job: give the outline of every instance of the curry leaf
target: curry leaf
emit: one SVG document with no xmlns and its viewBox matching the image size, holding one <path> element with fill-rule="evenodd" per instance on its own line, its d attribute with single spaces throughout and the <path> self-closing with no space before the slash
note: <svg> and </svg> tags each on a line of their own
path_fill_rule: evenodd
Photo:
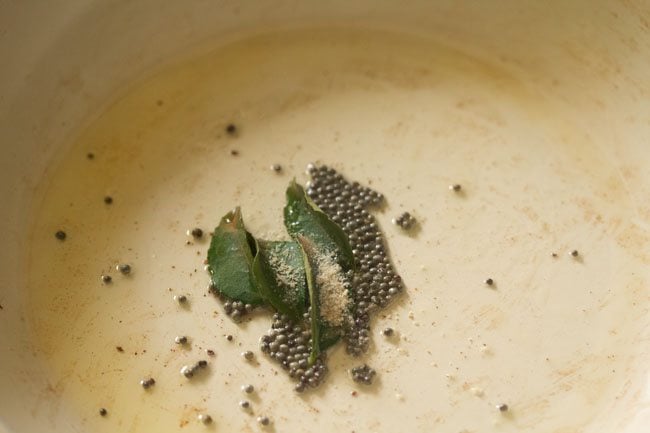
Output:
<svg viewBox="0 0 650 433">
<path fill-rule="evenodd" d="M 340 227 L 323 212 L 318 207 L 306 194 L 303 188 L 293 180 L 287 189 L 286 193 L 287 203 L 284 209 L 284 222 L 289 234 L 294 237 L 301 235 L 307 238 L 321 249 L 322 253 L 332 254 L 344 271 L 354 270 L 354 257 L 347 236 Z"/>
<path fill-rule="evenodd" d="M 299 243 L 303 251 L 310 307 L 310 324 L 312 335 L 312 349 L 309 362 L 313 364 L 321 352 L 337 342 L 343 332 L 343 317 L 339 317 L 338 323 L 333 324 L 322 318 L 321 292 L 323 288 L 318 282 L 326 276 L 322 267 L 324 258 L 330 262 L 330 271 L 332 266 L 339 269 L 338 276 L 343 280 L 347 272 L 355 269 L 354 257 L 347 236 L 340 227 L 325 214 L 318 207 L 306 194 L 303 188 L 293 180 L 286 191 L 287 203 L 284 210 L 284 219 L 287 230 Z"/>
<path fill-rule="evenodd" d="M 299 234 L 296 238 L 302 250 L 310 303 L 310 322 L 312 346 L 308 364 L 312 365 L 320 355 L 321 351 L 320 344 L 320 336 L 321 324 L 320 317 L 319 293 L 314 274 L 316 264 L 314 259 L 316 252 L 315 247 L 311 240 Z"/>
<path fill-rule="evenodd" d="M 319 274 L 323 273 L 322 264 L 323 251 L 306 236 L 298 235 L 297 240 L 302 251 L 310 304 L 310 314 L 309 318 L 312 337 L 312 346 L 309 361 L 310 365 L 314 363 L 322 351 L 323 351 L 335 344 L 343 334 L 345 320 L 342 320 L 341 324 L 333 325 L 322 317 L 323 307 L 321 304 L 321 292 L 323 288 L 319 281 Z M 348 314 L 344 310 L 343 313 Z"/>
<path fill-rule="evenodd" d="M 239 206 L 225 215 L 214 232 L 208 252 L 208 264 L 213 284 L 217 287 L 217 290 L 230 299 L 254 305 L 264 304 L 264 299 L 259 292 L 253 274 L 253 260 L 257 247 L 256 242 L 252 235 L 246 231 L 240 209 Z"/>
<path fill-rule="evenodd" d="M 253 272 L 260 294 L 278 311 L 288 316 L 295 321 L 300 321 L 306 310 L 306 298 L 307 286 L 302 252 L 300 246 L 294 241 L 259 241 L 257 253 L 253 261 Z"/>
</svg>

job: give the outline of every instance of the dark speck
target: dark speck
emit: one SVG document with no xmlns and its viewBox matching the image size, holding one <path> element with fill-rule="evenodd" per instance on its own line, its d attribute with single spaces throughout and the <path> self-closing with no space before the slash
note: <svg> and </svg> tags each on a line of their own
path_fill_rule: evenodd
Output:
<svg viewBox="0 0 650 433">
<path fill-rule="evenodd" d="M 226 126 L 226 132 L 230 135 L 234 135 L 237 133 L 237 129 L 236 125 L 231 123 Z"/>
<path fill-rule="evenodd" d="M 107 415 L 108 413 L 107 409 L 103 408 L 100 408 L 99 410 L 99 414 L 103 417 Z"/>
<path fill-rule="evenodd" d="M 226 338 L 228 341 L 233 341 L 233 336 L 231 335 L 227 335 Z"/>
<path fill-rule="evenodd" d="M 579 253 L 578 250 L 572 250 L 570 253 L 571 256 L 576 257 L 580 254 Z"/>
<path fill-rule="evenodd" d="M 90 152 L 88 154 L 87 152 L 86 158 L 90 160 L 94 159 L 95 156 L 94 153 Z"/>
<path fill-rule="evenodd" d="M 201 238 L 203 235 L 203 230 L 199 228 L 193 228 L 190 233 L 194 238 Z"/>
<path fill-rule="evenodd" d="M 239 151 L 234 149 L 233 148 L 230 152 L 231 155 L 233 156 L 237 156 L 239 155 Z"/>
<path fill-rule="evenodd" d="M 488 278 L 485 280 L 485 284 L 489 286 L 491 286 L 495 283 L 494 282 L 492 278 Z"/>
<path fill-rule="evenodd" d="M 56 238 L 61 241 L 65 240 L 67 236 L 66 232 L 60 230 L 56 232 L 55 235 Z"/>
<path fill-rule="evenodd" d="M 112 277 L 109 275 L 103 275 L 102 274 L 101 279 L 104 284 L 110 284 L 112 281 Z"/>
<path fill-rule="evenodd" d="M 282 170 L 282 166 L 279 164 L 273 164 L 272 166 L 271 164 L 271 169 L 277 173 L 280 173 Z"/>
<path fill-rule="evenodd" d="M 116 350 L 121 353 L 125 352 L 123 351 L 125 350 L 121 347 L 123 346 L 116 346 Z"/>
<path fill-rule="evenodd" d="M 110 196 L 105 196 L 104 198 L 104 202 L 107 204 L 112 204 L 113 202 L 113 198 Z"/>
</svg>

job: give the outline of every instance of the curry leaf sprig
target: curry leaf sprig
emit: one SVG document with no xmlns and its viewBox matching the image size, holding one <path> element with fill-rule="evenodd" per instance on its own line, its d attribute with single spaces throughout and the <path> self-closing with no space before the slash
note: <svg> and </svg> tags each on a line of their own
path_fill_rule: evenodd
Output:
<svg viewBox="0 0 650 433">
<path fill-rule="evenodd" d="M 253 305 L 266 305 L 298 322 L 309 312 L 309 325 L 312 341 L 309 363 L 313 364 L 322 352 L 338 340 L 345 333 L 344 325 L 331 326 L 321 315 L 322 257 L 332 257 L 344 277 L 350 275 L 355 267 L 354 257 L 347 237 L 341 228 L 319 209 L 294 180 L 287 189 L 284 216 L 285 227 L 294 241 L 276 241 L 258 240 L 246 230 L 240 209 L 236 208 L 224 216 L 214 232 L 208 252 L 208 265 L 213 285 L 227 299 Z"/>
</svg>

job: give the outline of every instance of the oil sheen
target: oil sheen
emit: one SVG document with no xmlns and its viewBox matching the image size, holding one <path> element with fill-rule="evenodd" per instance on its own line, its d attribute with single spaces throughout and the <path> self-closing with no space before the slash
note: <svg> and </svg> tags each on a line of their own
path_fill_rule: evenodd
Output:
<svg viewBox="0 0 650 433">
<path fill-rule="evenodd" d="M 584 131 L 541 91 L 510 72 L 467 52 L 416 37 L 377 31 L 322 30 L 285 32 L 242 39 L 185 62 L 175 63 L 133 83 L 84 129 L 40 186 L 41 200 L 30 237 L 29 325 L 37 343 L 37 355 L 51 376 L 52 393 L 87 432 L 206 431 L 197 414 L 211 414 L 214 431 L 258 431 L 255 417 L 267 415 L 279 432 L 414 432 L 595 432 L 622 416 L 639 370 L 634 342 L 646 337 L 638 319 L 644 314 L 643 279 L 634 273 L 643 260 L 617 233 L 634 214 L 634 206 L 613 191 L 622 189 L 612 166 L 596 152 L 585 152 Z M 388 204 L 376 214 L 397 269 L 406 283 L 406 293 L 374 320 L 371 348 L 363 359 L 351 359 L 339 348 L 330 353 L 330 376 L 317 391 L 297 396 L 289 379 L 258 351 L 258 340 L 270 324 L 270 315 L 260 312 L 241 325 L 234 324 L 207 290 L 208 276 L 203 267 L 208 241 L 190 238 L 185 231 L 200 226 L 207 234 L 227 211 L 240 204 L 248 228 L 261 239 L 285 237 L 282 222 L 283 192 L 292 178 L 305 182 L 304 168 L 310 162 L 331 165 L 348 177 L 384 193 Z M 356 385 L 348 371 L 364 361 L 378 371 L 372 387 Z M 419 220 L 418 229 L 408 235 L 389 221 L 406 210 Z M 180 374 L 181 367 L 205 358 L 210 366 L 189 381 Z M 133 266 L 127 277 L 114 269 L 121 262 Z M 239 355 L 247 349 L 256 352 L 255 362 L 247 362 Z M 157 384 L 145 391 L 138 382 L 152 376 Z M 256 393 L 244 396 L 239 387 L 253 383 Z M 390 325 L 397 335 L 387 339 L 379 332 Z M 186 307 L 173 301 L 180 293 L 189 297 Z M 185 347 L 173 343 L 177 335 L 189 336 Z M 53 236 L 61 228 L 69 235 L 62 243 Z M 241 398 L 251 399 L 249 411 L 238 408 Z M 238 126 L 236 135 L 224 131 L 230 122 Z M 114 277 L 110 285 L 100 281 L 103 273 Z M 449 191 L 449 184 L 462 184 L 461 192 Z M 498 404 L 508 404 L 508 412 L 496 410 Z"/>
</svg>

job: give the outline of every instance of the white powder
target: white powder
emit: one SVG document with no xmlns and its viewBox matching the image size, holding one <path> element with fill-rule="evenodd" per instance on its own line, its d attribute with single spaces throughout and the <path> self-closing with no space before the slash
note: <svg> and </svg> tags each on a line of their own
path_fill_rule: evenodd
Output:
<svg viewBox="0 0 650 433">
<path fill-rule="evenodd" d="M 299 270 L 291 266 L 287 263 L 289 259 L 288 252 L 285 250 L 271 250 L 268 255 L 268 262 L 275 271 L 276 279 L 285 289 L 283 299 L 287 302 L 294 302 L 297 298 L 297 293 L 296 289 L 299 281 L 302 276 Z"/>
<path fill-rule="evenodd" d="M 319 296 L 320 310 L 320 314 L 324 321 L 333 326 L 339 326 L 343 325 L 349 314 L 350 300 L 348 291 L 345 286 L 345 279 L 343 271 L 341 267 L 336 261 L 333 254 L 319 254 L 315 257 L 318 268 L 316 274 L 316 283 L 320 290 Z"/>
</svg>

